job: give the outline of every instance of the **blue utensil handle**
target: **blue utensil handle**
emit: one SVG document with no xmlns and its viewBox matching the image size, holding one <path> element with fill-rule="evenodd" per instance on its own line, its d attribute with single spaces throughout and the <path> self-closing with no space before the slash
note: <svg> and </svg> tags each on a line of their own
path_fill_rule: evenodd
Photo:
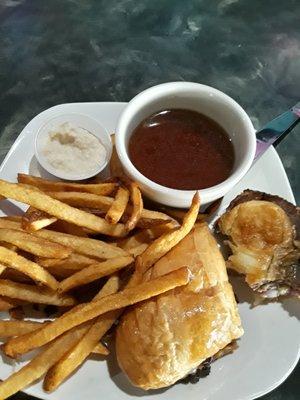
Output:
<svg viewBox="0 0 300 400">
<path fill-rule="evenodd" d="M 254 160 L 254 162 L 272 145 L 276 142 L 281 141 L 285 136 L 288 133 L 297 125 L 300 120 L 300 101 L 290 110 L 285 112 L 269 122 L 260 130 L 256 133 L 257 143 L 256 154 Z"/>
</svg>

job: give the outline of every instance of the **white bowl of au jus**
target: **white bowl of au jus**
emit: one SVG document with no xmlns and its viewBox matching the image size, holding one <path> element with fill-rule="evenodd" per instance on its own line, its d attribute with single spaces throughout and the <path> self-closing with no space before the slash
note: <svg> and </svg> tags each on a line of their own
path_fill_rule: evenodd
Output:
<svg viewBox="0 0 300 400">
<path fill-rule="evenodd" d="M 106 129 L 97 121 L 87 115 L 71 113 L 72 114 L 61 114 L 54 117 L 49 120 L 39 129 L 35 138 L 35 155 L 41 166 L 49 173 L 59 178 L 66 180 L 78 181 L 90 178 L 101 172 L 107 165 L 110 159 L 112 151 L 112 144 L 110 136 Z"/>
<path fill-rule="evenodd" d="M 144 194 L 152 200 L 173 207 L 185 208 L 189 207 L 195 191 L 199 190 L 202 205 L 208 204 L 222 197 L 233 188 L 249 169 L 253 161 L 256 147 L 255 130 L 248 115 L 239 104 L 223 92 L 205 85 L 188 82 L 173 82 L 154 86 L 140 93 L 130 101 L 119 119 L 116 131 L 116 149 L 125 172 L 134 180 L 138 182 Z"/>
</svg>

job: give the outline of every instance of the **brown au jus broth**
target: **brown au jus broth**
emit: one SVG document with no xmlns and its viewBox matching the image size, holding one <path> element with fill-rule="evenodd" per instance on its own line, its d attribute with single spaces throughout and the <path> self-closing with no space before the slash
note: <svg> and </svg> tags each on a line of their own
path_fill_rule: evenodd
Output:
<svg viewBox="0 0 300 400">
<path fill-rule="evenodd" d="M 230 138 L 222 127 L 211 119 L 197 112 L 183 109 L 170 109 L 155 113 L 141 122 L 133 132 L 129 142 L 129 156 L 133 164 L 144 176 L 157 183 L 166 187 L 183 190 L 189 190 L 204 189 L 219 184 L 228 178 L 233 168 L 234 160 L 234 150 Z"/>
</svg>

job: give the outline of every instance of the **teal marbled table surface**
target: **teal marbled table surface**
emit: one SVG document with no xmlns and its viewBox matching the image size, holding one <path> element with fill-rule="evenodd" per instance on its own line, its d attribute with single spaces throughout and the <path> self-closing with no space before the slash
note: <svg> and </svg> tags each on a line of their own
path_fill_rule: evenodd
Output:
<svg viewBox="0 0 300 400">
<path fill-rule="evenodd" d="M 213 86 L 227 93 L 239 102 L 249 114 L 256 129 L 300 100 L 300 0 L 294 0 L 127 0 L 0 0 L 0 159 L 2 160 L 25 124 L 38 113 L 47 108 L 59 103 L 88 101 L 127 101 L 143 89 L 162 82 L 181 80 L 195 81 Z M 300 124 L 277 148 L 287 172 L 298 204 L 300 203 Z M 263 397 L 264 400 L 295 400 L 300 398 L 300 371 L 299 366 L 285 383 L 273 392 Z M 18 394 L 11 399 L 31 399 L 26 395 Z"/>
</svg>

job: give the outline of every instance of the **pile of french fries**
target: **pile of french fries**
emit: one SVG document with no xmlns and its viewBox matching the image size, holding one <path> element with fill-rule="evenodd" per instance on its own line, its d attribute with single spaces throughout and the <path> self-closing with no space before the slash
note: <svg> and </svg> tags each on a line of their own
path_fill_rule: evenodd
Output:
<svg viewBox="0 0 300 400">
<path fill-rule="evenodd" d="M 190 274 L 187 268 L 178 265 L 178 270 L 149 281 L 143 278 L 153 264 L 167 253 L 189 233 L 197 221 L 206 217 L 199 213 L 200 201 L 197 193 L 194 197 L 190 209 L 184 215 L 177 210 L 166 209 L 162 212 L 144 209 L 142 196 L 138 185 L 123 178 L 101 183 L 86 184 L 55 182 L 19 173 L 17 184 L 0 180 L 0 199 L 11 199 L 28 205 L 27 211 L 21 216 L 8 216 L 0 218 L 0 311 L 8 311 L 14 316 L 13 310 L 22 309 L 22 320 L 12 319 L 0 320 L 0 336 L 6 340 L 2 347 L 3 354 L 12 358 L 20 357 L 32 350 L 39 349 L 38 353 L 27 364 L 0 383 L 0 398 L 4 399 L 43 377 L 45 391 L 53 391 L 66 379 L 94 352 L 105 357 L 110 352 L 101 340 L 120 317 L 126 307 L 160 294 L 189 282 Z M 35 304 L 57 306 L 57 312 L 51 320 L 29 320 L 25 311 Z M 88 301 L 80 297 L 80 290 L 92 283 L 97 294 Z"/>
</svg>

